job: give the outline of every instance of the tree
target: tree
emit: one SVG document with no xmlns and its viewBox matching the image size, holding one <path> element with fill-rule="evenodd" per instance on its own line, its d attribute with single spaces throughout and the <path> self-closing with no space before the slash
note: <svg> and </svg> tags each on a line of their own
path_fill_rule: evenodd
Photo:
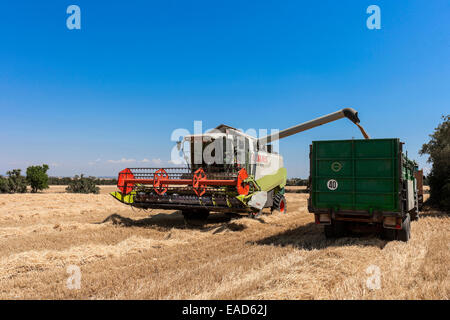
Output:
<svg viewBox="0 0 450 320">
<path fill-rule="evenodd" d="M 29 184 L 30 184 L 32 193 L 36 193 L 38 191 L 48 188 L 48 176 L 46 172 L 48 171 L 49 167 L 46 163 L 41 166 L 31 166 L 27 168 L 26 175 L 26 179 Z"/>
<path fill-rule="evenodd" d="M 72 181 L 71 181 L 66 189 L 67 192 L 72 193 L 91 193 L 98 194 L 100 190 L 100 189 L 96 184 L 96 178 L 94 177 L 84 177 L 82 173 L 81 176 L 76 175 Z"/>
<path fill-rule="evenodd" d="M 428 162 L 432 163 L 432 168 L 427 178 L 430 186 L 430 203 L 438 206 L 445 210 L 450 210 L 450 115 L 442 117 L 443 121 L 430 136 L 430 141 L 422 146 L 422 148 L 419 153 L 422 155 L 427 153 L 429 156 Z"/>
<path fill-rule="evenodd" d="M 8 180 L 8 185 L 9 193 L 25 193 L 27 189 L 26 178 L 23 176 L 21 176 L 21 169 L 13 169 L 12 171 L 8 171 L 7 173 L 8 177 L 7 182 Z"/>
<path fill-rule="evenodd" d="M 0 193 L 9 193 L 10 191 L 8 179 L 3 177 L 4 176 L 0 176 Z"/>
</svg>

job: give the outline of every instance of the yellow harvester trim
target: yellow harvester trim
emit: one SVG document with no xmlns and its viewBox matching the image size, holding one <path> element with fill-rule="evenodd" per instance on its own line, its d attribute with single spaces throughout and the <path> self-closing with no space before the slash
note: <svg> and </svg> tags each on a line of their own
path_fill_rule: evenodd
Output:
<svg viewBox="0 0 450 320">
<path fill-rule="evenodd" d="M 134 197 L 135 193 L 134 191 L 127 195 L 125 195 L 118 191 L 114 192 L 111 192 L 110 195 L 111 195 L 118 200 L 124 203 L 130 204 L 134 202 Z"/>
</svg>

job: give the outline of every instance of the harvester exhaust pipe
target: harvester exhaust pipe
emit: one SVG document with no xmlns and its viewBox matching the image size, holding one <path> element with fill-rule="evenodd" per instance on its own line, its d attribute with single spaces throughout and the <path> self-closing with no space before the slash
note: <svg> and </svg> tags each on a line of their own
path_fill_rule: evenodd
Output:
<svg viewBox="0 0 450 320">
<path fill-rule="evenodd" d="M 258 139 L 258 145 L 262 146 L 269 143 L 295 134 L 304 131 L 311 129 L 330 122 L 338 120 L 345 117 L 352 121 L 355 125 L 356 124 L 365 138 L 366 139 L 370 139 L 369 135 L 365 132 L 364 128 L 359 124 L 360 122 L 357 111 L 351 108 L 345 108 L 330 114 L 308 121 L 283 130 L 273 134 L 262 137 Z"/>
</svg>

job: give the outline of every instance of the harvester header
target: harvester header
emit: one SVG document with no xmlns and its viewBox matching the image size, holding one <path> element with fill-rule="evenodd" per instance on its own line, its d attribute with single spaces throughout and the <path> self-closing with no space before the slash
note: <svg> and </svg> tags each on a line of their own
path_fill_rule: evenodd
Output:
<svg viewBox="0 0 450 320">
<path fill-rule="evenodd" d="M 192 188 L 196 195 L 200 197 L 206 192 L 207 188 L 230 186 L 234 186 L 240 195 L 247 195 L 249 191 L 249 185 L 244 185 L 244 181 L 249 177 L 244 167 L 236 175 L 230 174 L 213 174 L 208 177 L 202 167 L 192 173 L 184 168 L 126 168 L 119 173 L 118 182 L 118 187 L 122 194 L 128 194 L 136 188 L 146 185 L 152 186 L 155 193 L 163 195 L 171 188 L 175 186 L 188 188 Z"/>
</svg>

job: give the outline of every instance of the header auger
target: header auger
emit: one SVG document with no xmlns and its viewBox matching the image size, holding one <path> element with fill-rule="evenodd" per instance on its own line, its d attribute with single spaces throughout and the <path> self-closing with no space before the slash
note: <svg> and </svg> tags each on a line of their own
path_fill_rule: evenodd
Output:
<svg viewBox="0 0 450 320">
<path fill-rule="evenodd" d="M 253 216 L 259 215 L 263 208 L 285 212 L 286 206 L 284 191 L 287 175 L 282 156 L 272 151 L 269 143 L 318 126 L 346 117 L 359 127 L 365 138 L 369 138 L 359 123 L 358 113 L 353 109 L 347 108 L 258 139 L 226 125 L 220 125 L 213 131 L 198 135 L 187 135 L 180 143 L 180 149 L 184 150 L 184 145 L 188 144 L 190 152 L 186 159 L 187 167 L 157 168 L 126 168 L 118 174 L 118 192 L 111 193 L 117 200 L 132 206 L 145 209 L 153 208 L 181 210 L 186 218 L 204 218 L 212 211 L 240 213 L 247 213 Z M 205 151 L 209 151 L 215 161 L 205 160 L 203 156 Z"/>
</svg>

